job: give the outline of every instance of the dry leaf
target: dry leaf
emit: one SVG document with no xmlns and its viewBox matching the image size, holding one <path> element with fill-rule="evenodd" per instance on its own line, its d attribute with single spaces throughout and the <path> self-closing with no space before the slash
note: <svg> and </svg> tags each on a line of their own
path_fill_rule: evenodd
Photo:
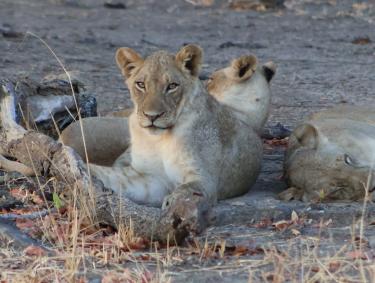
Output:
<svg viewBox="0 0 375 283">
<path fill-rule="evenodd" d="M 10 211 L 12 213 L 21 215 L 31 213 L 38 211 L 39 211 L 39 207 L 37 206 L 32 206 L 34 207 L 29 206 L 27 207 L 15 208 L 11 208 Z"/>
<path fill-rule="evenodd" d="M 122 282 L 120 276 L 120 274 L 109 273 L 105 275 L 102 278 L 102 279 L 101 283 L 120 283 Z"/>
<path fill-rule="evenodd" d="M 359 38 L 355 38 L 352 42 L 353 44 L 362 45 L 370 44 L 372 42 L 369 37 L 357 37 Z"/>
<path fill-rule="evenodd" d="M 36 204 L 41 205 L 45 204 L 45 202 L 43 198 L 39 195 L 34 192 L 31 196 L 32 201 Z"/>
<path fill-rule="evenodd" d="M 148 241 L 143 238 L 139 237 L 138 237 L 134 239 L 129 243 L 128 242 L 128 247 L 133 250 L 140 250 L 144 249 L 149 245 Z"/>
<path fill-rule="evenodd" d="M 298 236 L 302 234 L 301 233 L 299 230 L 295 229 L 291 229 L 291 231 L 294 236 Z"/>
<path fill-rule="evenodd" d="M 333 222 L 331 218 L 322 224 L 325 226 L 328 226 Z"/>
<path fill-rule="evenodd" d="M 36 256 L 40 257 L 45 255 L 46 254 L 45 250 L 44 250 L 40 247 L 31 245 L 26 248 L 25 247 L 24 253 L 28 256 Z"/>
<path fill-rule="evenodd" d="M 16 221 L 16 225 L 19 229 L 23 230 L 32 228 L 36 225 L 35 222 L 29 219 L 25 219 L 17 218 Z"/>
<path fill-rule="evenodd" d="M 356 3 L 352 4 L 352 8 L 357 11 L 363 11 L 369 9 L 370 6 L 367 3 L 363 2 L 361 3 Z"/>
<path fill-rule="evenodd" d="M 150 261 L 152 259 L 150 255 L 148 254 L 141 254 L 138 258 L 143 261 Z"/>
<path fill-rule="evenodd" d="M 338 269 L 339 271 L 339 269 L 341 265 L 341 263 L 337 261 L 333 261 L 329 263 L 329 271 L 332 272 L 336 272 Z"/>
<path fill-rule="evenodd" d="M 248 250 L 248 254 L 251 255 L 264 254 L 264 252 L 265 252 L 263 248 L 259 247 L 255 247 L 257 248 L 250 249 Z"/>
<path fill-rule="evenodd" d="M 265 140 L 264 143 L 271 146 L 287 146 L 289 138 L 287 137 L 288 138 L 280 139 L 276 139 L 276 138 L 269 140 Z"/>
<path fill-rule="evenodd" d="M 226 255 L 233 256 L 254 255 L 261 254 L 265 253 L 264 252 L 264 250 L 260 247 L 251 247 L 243 245 L 237 245 L 235 246 L 227 246 L 225 247 L 225 251 Z"/>
<path fill-rule="evenodd" d="M 265 5 L 261 3 L 254 3 L 253 1 L 243 0 L 234 0 L 236 1 L 232 1 L 229 5 L 229 8 L 234 10 L 236 11 L 255 10 L 253 11 L 263 12 L 267 10 Z"/>
<path fill-rule="evenodd" d="M 293 210 L 291 214 L 291 220 L 293 223 L 297 223 L 299 219 L 298 214 Z"/>
<path fill-rule="evenodd" d="M 23 199 L 27 196 L 27 192 L 25 190 L 18 188 L 12 188 L 10 191 L 10 193 L 13 197 L 17 199 L 21 199 L 21 200 Z"/>
<path fill-rule="evenodd" d="M 275 230 L 282 231 L 283 231 L 287 229 L 291 224 L 290 222 L 285 220 L 281 220 L 281 221 L 276 222 L 271 225 L 277 229 Z"/>
<path fill-rule="evenodd" d="M 187 2 L 195 6 L 202 6 L 206 7 L 210 6 L 214 4 L 214 0 L 184 0 Z"/>
<path fill-rule="evenodd" d="M 369 258 L 368 254 L 364 252 L 359 250 L 354 250 L 356 251 L 353 251 L 346 253 L 346 256 L 353 260 L 357 259 L 368 260 L 369 260 Z"/>
<path fill-rule="evenodd" d="M 85 277 L 81 277 L 75 282 L 80 283 L 87 283 L 88 281 Z"/>
<path fill-rule="evenodd" d="M 258 228 L 267 228 L 267 227 L 272 225 L 272 220 L 270 219 L 263 219 L 261 220 L 260 221 L 260 222 L 253 225 L 253 227 Z"/>
<path fill-rule="evenodd" d="M 247 254 L 248 250 L 248 248 L 244 246 L 236 246 L 234 251 L 233 254 L 235 256 L 241 256 Z"/>
</svg>

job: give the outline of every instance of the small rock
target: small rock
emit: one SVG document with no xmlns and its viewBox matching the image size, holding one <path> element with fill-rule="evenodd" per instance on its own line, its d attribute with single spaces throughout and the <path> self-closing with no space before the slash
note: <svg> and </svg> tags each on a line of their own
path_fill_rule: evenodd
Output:
<svg viewBox="0 0 375 283">
<path fill-rule="evenodd" d="M 219 45 L 219 49 L 222 49 L 234 47 L 246 49 L 261 49 L 266 48 L 266 46 L 262 44 L 258 43 L 240 43 L 242 42 L 237 43 L 229 41 L 228 41 Z"/>
<path fill-rule="evenodd" d="M 223 43 L 219 45 L 219 48 L 222 49 L 226 48 L 235 47 L 236 45 L 236 44 L 230 41 Z"/>
<path fill-rule="evenodd" d="M 18 32 L 11 30 L 7 30 L 9 31 L 2 31 L 2 34 L 4 38 L 14 39 L 21 38 L 24 36 L 24 33 L 20 32 Z"/>
<path fill-rule="evenodd" d="M 246 205 L 246 203 L 239 201 L 235 201 L 231 203 L 232 205 L 237 206 L 242 206 Z"/>
<path fill-rule="evenodd" d="M 105 8 L 114 9 L 126 9 L 126 8 L 125 4 L 124 4 L 120 2 L 106 2 L 105 4 L 104 2 L 104 6 Z"/>
<path fill-rule="evenodd" d="M 261 136 L 265 139 L 283 139 L 287 137 L 291 134 L 291 130 L 288 129 L 283 125 L 279 122 L 277 124 L 266 128 L 263 132 Z"/>
<path fill-rule="evenodd" d="M 25 34 L 21 32 L 18 32 L 13 29 L 12 28 L 9 24 L 5 23 L 0 26 L 0 32 L 4 38 L 13 39 L 15 39 L 23 37 Z"/>
</svg>

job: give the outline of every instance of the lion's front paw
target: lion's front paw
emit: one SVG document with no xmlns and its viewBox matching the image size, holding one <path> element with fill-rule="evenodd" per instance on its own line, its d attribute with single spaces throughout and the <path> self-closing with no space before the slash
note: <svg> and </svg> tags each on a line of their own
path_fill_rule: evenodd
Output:
<svg viewBox="0 0 375 283">
<path fill-rule="evenodd" d="M 207 227 L 210 209 L 211 207 L 206 197 L 198 190 L 196 190 L 187 186 L 184 186 L 179 188 L 171 194 L 167 196 L 164 200 L 162 208 L 162 217 L 169 219 L 174 231 L 177 231 L 177 234 L 200 233 Z"/>
</svg>

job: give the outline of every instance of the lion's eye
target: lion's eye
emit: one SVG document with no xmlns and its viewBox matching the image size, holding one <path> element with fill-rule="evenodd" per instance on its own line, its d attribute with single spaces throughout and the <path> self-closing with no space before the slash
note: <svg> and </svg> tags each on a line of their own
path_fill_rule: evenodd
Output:
<svg viewBox="0 0 375 283">
<path fill-rule="evenodd" d="M 167 87 L 167 91 L 170 92 L 168 91 L 173 91 L 177 89 L 179 85 L 180 84 L 174 83 L 170 83 Z"/>
<path fill-rule="evenodd" d="M 145 88 L 145 86 L 144 82 L 136 82 L 136 86 L 139 90 L 143 91 Z"/>
</svg>

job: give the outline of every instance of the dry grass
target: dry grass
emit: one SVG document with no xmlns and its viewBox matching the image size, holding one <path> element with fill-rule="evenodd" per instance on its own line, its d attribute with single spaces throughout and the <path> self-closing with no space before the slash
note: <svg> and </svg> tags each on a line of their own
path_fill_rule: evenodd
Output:
<svg viewBox="0 0 375 283">
<path fill-rule="evenodd" d="M 233 276 L 237 274 L 247 274 L 249 282 L 328 282 L 371 282 L 375 271 L 372 253 L 363 235 L 365 224 L 363 218 L 352 227 L 351 241 L 328 251 L 326 242 L 330 239 L 320 236 L 331 229 L 326 225 L 320 225 L 318 235 L 314 237 L 307 234 L 293 235 L 283 244 L 277 241 L 271 242 L 265 248 L 241 245 L 228 245 L 225 238 L 219 239 L 193 239 L 188 246 L 182 247 L 167 246 L 162 248 L 151 244 L 134 234 L 131 225 L 127 227 L 121 226 L 116 233 L 108 227 L 99 227 L 91 223 L 89 218 L 75 206 L 65 206 L 65 212 L 52 212 L 40 219 L 35 220 L 35 226 L 40 227 L 42 239 L 50 245 L 54 255 L 37 257 L 14 251 L 10 248 L 3 248 L 0 252 L 1 261 L 0 265 L 1 279 L 7 282 L 85 282 L 89 276 L 104 276 L 103 282 L 168 282 L 174 275 L 189 277 L 200 273 L 203 279 L 208 274 L 212 275 Z M 285 232 L 270 227 L 258 228 L 261 234 L 252 233 L 248 237 L 262 237 L 262 234 L 273 234 L 282 237 Z M 72 198 L 78 198 L 73 194 L 64 198 L 64 203 L 75 203 Z M 53 206 L 48 200 L 45 206 Z M 301 229 L 298 227 L 290 228 L 289 229 Z M 176 272 L 178 265 L 181 270 Z"/>
<path fill-rule="evenodd" d="M 208 275 L 234 276 L 240 274 L 247 274 L 249 282 L 314 282 L 370 282 L 374 275 L 375 267 L 371 253 L 360 249 L 357 241 L 350 242 L 334 252 L 322 254 L 321 242 L 326 239 L 306 237 L 297 237 L 289 240 L 284 250 L 272 244 L 254 254 L 248 253 L 241 254 L 242 247 L 238 249 L 238 254 L 234 253 L 232 247 L 226 247 L 224 240 L 211 242 L 195 240 L 191 246 L 181 248 L 173 247 L 136 249 L 133 243 L 123 242 L 121 234 L 115 234 L 101 242 L 89 243 L 91 235 L 86 235 L 81 231 L 78 238 L 76 252 L 72 252 L 72 246 L 66 246 L 58 249 L 57 255 L 37 257 L 29 256 L 23 256 L 9 249 L 0 250 L 3 260 L 2 265 L 7 264 L 9 268 L 2 267 L 2 279 L 6 282 L 86 282 L 87 278 L 95 276 L 99 277 L 103 276 L 103 282 L 166 282 L 177 275 L 186 278 L 199 273 L 203 280 Z M 176 271 L 177 266 L 182 267 L 180 271 Z M 131 245 L 134 249 L 127 249 Z"/>
</svg>

